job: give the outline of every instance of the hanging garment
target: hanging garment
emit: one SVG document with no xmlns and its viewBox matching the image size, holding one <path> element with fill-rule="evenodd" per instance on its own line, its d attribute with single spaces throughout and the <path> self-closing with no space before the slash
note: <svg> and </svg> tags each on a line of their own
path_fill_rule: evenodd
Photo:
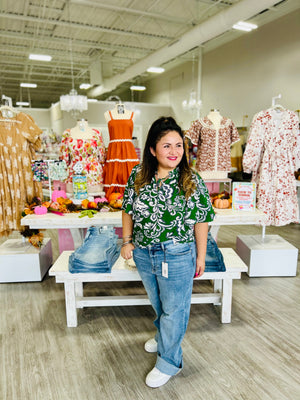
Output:
<svg viewBox="0 0 300 400">
<path fill-rule="evenodd" d="M 93 128 L 94 135 L 93 138 L 81 139 L 73 138 L 70 133 L 70 129 L 67 129 L 63 134 L 60 149 L 61 158 L 65 161 L 68 167 L 68 176 L 65 183 L 72 183 L 72 176 L 76 174 L 74 167 L 77 162 L 81 162 L 83 168 L 83 172 L 87 177 L 87 184 L 92 185 L 103 184 L 103 167 L 105 160 L 105 148 L 101 132 Z"/>
<path fill-rule="evenodd" d="M 130 175 L 132 168 L 139 163 L 139 159 L 137 155 L 132 141 L 133 123 L 133 112 L 130 119 L 113 119 L 111 112 L 109 111 L 111 119 L 108 123 L 108 126 L 110 138 L 107 154 L 106 163 L 104 169 L 104 188 L 107 199 L 111 193 L 115 192 L 124 193 L 125 186 Z"/>
<path fill-rule="evenodd" d="M 246 173 L 253 172 L 252 181 L 256 183 L 257 187 L 257 207 L 263 211 L 266 215 L 266 225 L 273 225 L 280 226 L 294 222 L 298 222 L 298 210 L 296 186 L 294 171 L 300 166 L 299 131 L 299 120 L 297 116 L 294 112 L 288 110 L 278 111 L 274 109 L 269 109 L 264 111 L 259 112 L 253 119 L 243 159 L 243 168 Z"/>
<path fill-rule="evenodd" d="M 33 173 L 33 177 L 34 181 L 40 182 L 49 180 L 48 179 L 48 167 L 47 163 L 42 160 L 36 160 L 31 163 L 31 168 Z"/>
<path fill-rule="evenodd" d="M 230 119 L 223 117 L 220 123 L 220 128 L 216 129 L 212 121 L 209 118 L 205 117 L 201 119 L 194 121 L 189 129 L 184 134 L 190 139 L 193 144 L 197 146 L 197 152 L 196 167 L 197 171 L 223 171 L 230 172 L 231 168 L 230 147 L 231 145 L 239 140 L 239 134 L 234 124 Z"/>
<path fill-rule="evenodd" d="M 42 131 L 36 124 L 30 115 L 20 112 L 13 119 L 14 122 L 4 119 L 0 111 L 0 236 L 7 235 L 13 231 L 21 229 L 20 221 L 22 212 L 26 202 L 31 202 L 34 196 L 42 198 L 42 188 L 41 183 L 34 181 L 31 166 L 31 161 L 35 159 L 35 150 L 41 149 L 41 141 L 40 136 Z"/>
<path fill-rule="evenodd" d="M 69 271 L 72 273 L 110 273 L 112 267 L 120 255 L 120 245 L 118 245 L 118 235 L 116 235 L 113 227 L 109 226 L 109 227 L 89 227 L 83 243 L 78 249 L 73 252 L 69 258 Z"/>
</svg>

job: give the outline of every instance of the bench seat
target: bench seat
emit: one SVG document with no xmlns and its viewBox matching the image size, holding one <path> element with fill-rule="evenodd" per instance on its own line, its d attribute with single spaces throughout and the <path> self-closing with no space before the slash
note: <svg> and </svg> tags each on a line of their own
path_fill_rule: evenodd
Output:
<svg viewBox="0 0 300 400">
<path fill-rule="evenodd" d="M 69 257 L 72 251 L 63 251 L 49 270 L 49 275 L 55 277 L 57 283 L 64 283 L 67 324 L 68 327 L 76 327 L 78 323 L 77 320 L 77 309 L 85 307 L 102 306 L 150 305 L 147 295 L 106 296 L 86 297 L 83 294 L 83 283 L 90 282 L 109 282 L 132 281 L 141 281 L 140 276 L 136 269 L 130 268 L 125 269 L 120 257 L 114 265 L 110 273 L 70 273 L 68 269 L 68 263 Z M 200 277 L 193 280 L 210 280 L 214 282 L 214 292 L 210 293 L 192 293 L 191 304 L 210 303 L 221 307 L 221 323 L 231 323 L 232 279 L 241 279 L 241 273 L 248 270 L 247 266 L 240 258 L 232 248 L 221 248 L 226 268 L 225 272 L 206 272 Z"/>
</svg>

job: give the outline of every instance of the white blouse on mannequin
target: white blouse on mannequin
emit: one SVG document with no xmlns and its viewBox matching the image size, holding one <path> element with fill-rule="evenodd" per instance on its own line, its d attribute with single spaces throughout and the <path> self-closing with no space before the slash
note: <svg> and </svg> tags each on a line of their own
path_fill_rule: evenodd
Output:
<svg viewBox="0 0 300 400">
<path fill-rule="evenodd" d="M 120 103 L 118 103 L 112 110 L 108 111 L 105 112 L 104 115 L 107 122 L 111 120 L 111 119 L 110 112 L 111 114 L 113 119 L 130 119 L 132 115 L 132 111 L 126 109 L 124 105 Z"/>
<path fill-rule="evenodd" d="M 77 125 L 74 127 L 70 129 L 70 136 L 71 136 L 75 139 L 91 139 L 93 138 L 95 134 L 92 128 L 89 127 L 87 120 L 83 119 L 77 121 Z"/>
<path fill-rule="evenodd" d="M 218 110 L 212 110 L 208 113 L 207 117 L 214 125 L 215 129 L 218 130 L 219 130 L 220 126 L 221 126 L 221 122 L 223 118 L 223 117 Z"/>
</svg>

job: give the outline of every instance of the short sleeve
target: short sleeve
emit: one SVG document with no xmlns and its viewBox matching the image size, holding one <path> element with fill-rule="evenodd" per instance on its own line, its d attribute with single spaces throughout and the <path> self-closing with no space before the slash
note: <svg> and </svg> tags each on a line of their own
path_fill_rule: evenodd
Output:
<svg viewBox="0 0 300 400">
<path fill-rule="evenodd" d="M 67 131 L 64 131 L 60 145 L 60 159 L 64 160 L 68 166 L 70 164 L 70 160 L 69 141 L 69 130 L 65 130 Z"/>
<path fill-rule="evenodd" d="M 198 145 L 199 140 L 202 126 L 199 120 L 197 120 L 193 122 L 190 127 L 186 132 L 185 130 L 185 137 L 189 138 L 194 145 Z"/>
<path fill-rule="evenodd" d="M 22 119 L 22 134 L 26 140 L 30 142 L 35 150 L 39 150 L 40 149 L 42 144 L 40 136 L 42 133 L 42 129 L 39 128 L 32 117 L 28 114 L 22 113 L 21 117 Z"/>
<path fill-rule="evenodd" d="M 197 223 L 200 223 L 213 221 L 215 215 L 210 199 L 209 195 L 208 190 L 204 182 L 197 172 L 193 172 L 193 178 L 196 184 L 196 189 L 189 199 L 187 201 L 185 221 L 188 225 L 193 225 Z"/>
<path fill-rule="evenodd" d="M 135 178 L 139 168 L 139 165 L 136 165 L 132 170 L 127 182 L 124 192 L 122 205 L 122 209 L 127 213 L 132 214 L 133 203 L 136 196 L 136 194 L 134 186 Z"/>
</svg>

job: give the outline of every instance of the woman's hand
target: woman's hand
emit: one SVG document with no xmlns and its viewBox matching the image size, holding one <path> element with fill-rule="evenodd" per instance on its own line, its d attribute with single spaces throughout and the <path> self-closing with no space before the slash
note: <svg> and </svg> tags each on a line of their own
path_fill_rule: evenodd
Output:
<svg viewBox="0 0 300 400">
<path fill-rule="evenodd" d="M 132 258 L 132 252 L 135 247 L 134 246 L 132 243 L 129 243 L 121 247 L 121 255 L 124 259 L 128 259 Z"/>
<path fill-rule="evenodd" d="M 205 258 L 204 260 L 202 259 L 203 258 L 197 257 L 196 262 L 196 268 L 195 277 L 199 277 L 202 276 L 205 270 Z"/>
</svg>

